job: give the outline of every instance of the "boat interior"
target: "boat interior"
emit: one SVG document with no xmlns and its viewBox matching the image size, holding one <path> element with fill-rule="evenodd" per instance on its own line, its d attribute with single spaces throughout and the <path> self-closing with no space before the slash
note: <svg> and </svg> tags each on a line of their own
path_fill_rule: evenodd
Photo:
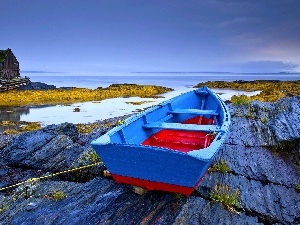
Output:
<svg viewBox="0 0 300 225">
<path fill-rule="evenodd" d="M 215 135 L 215 132 L 199 131 L 184 130 L 178 129 L 180 130 L 174 129 L 163 129 L 158 132 L 152 135 L 142 143 L 144 145 L 160 147 L 167 148 L 167 149 L 180 151 L 185 153 L 193 150 L 197 150 L 202 149 L 208 147 L 213 140 Z M 185 125 L 191 124 L 192 125 L 205 125 L 203 126 L 215 125 L 215 120 L 212 118 L 208 118 L 201 116 L 196 116 L 181 123 Z"/>
</svg>

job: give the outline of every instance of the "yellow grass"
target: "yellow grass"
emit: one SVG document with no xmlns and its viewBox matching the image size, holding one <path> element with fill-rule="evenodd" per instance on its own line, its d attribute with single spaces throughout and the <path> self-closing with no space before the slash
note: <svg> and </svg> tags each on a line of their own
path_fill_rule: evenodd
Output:
<svg viewBox="0 0 300 225">
<path fill-rule="evenodd" d="M 79 102 L 92 101 L 97 101 L 110 98 L 123 97 L 135 96 L 144 97 L 151 97 L 171 91 L 174 89 L 159 86 L 141 85 L 121 84 L 123 85 L 112 85 L 106 88 L 93 90 L 84 88 L 75 88 L 71 90 L 67 90 L 59 89 L 43 91 L 44 90 L 34 90 L 16 91 L 0 92 L 0 106 L 17 106 L 34 105 L 57 104 L 67 104 Z"/>
<path fill-rule="evenodd" d="M 37 130 L 41 128 L 41 124 L 39 122 L 35 122 L 17 121 L 0 121 L 0 126 L 2 126 L 7 128 L 3 133 L 7 135 L 16 134 L 23 132 Z"/>
<path fill-rule="evenodd" d="M 255 91 L 261 91 L 261 93 L 257 95 L 249 97 L 249 100 L 267 101 L 272 102 L 277 101 L 284 97 L 287 97 L 300 95 L 300 80 L 296 81 L 275 81 L 258 80 L 254 81 L 236 81 L 232 82 L 218 81 L 211 81 L 200 83 L 195 87 L 202 87 L 204 84 L 211 88 L 232 89 L 236 90 Z"/>
</svg>

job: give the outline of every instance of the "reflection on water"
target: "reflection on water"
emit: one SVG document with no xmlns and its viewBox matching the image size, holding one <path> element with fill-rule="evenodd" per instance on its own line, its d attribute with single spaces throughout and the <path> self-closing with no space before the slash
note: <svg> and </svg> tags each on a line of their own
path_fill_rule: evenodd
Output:
<svg viewBox="0 0 300 225">
<path fill-rule="evenodd" d="M 30 113 L 30 109 L 27 107 L 0 107 L 0 120 L 3 121 L 11 121 L 15 122 L 16 121 L 20 121 L 21 115 L 25 115 Z M 4 130 L 16 128 L 13 126 L 0 126 L 0 132 L 3 132 Z"/>
<path fill-rule="evenodd" d="M 26 114 L 24 115 L 29 114 L 30 111 L 28 107 L 0 107 L 0 117 L 1 121 L 20 121 L 20 119 L 21 115 Z"/>
<path fill-rule="evenodd" d="M 155 104 L 154 100 L 150 98 L 143 99 L 136 97 L 131 97 L 129 98 L 119 98 L 109 99 L 97 102 L 88 102 L 78 103 L 67 105 L 60 105 L 52 106 L 45 108 L 34 108 L 30 109 L 30 114 L 22 115 L 21 120 L 30 122 L 34 122 L 36 121 L 41 122 L 43 126 L 51 124 L 58 124 L 66 122 L 75 123 L 81 123 L 96 122 L 94 121 L 125 115 Z M 146 103 L 141 105 L 133 105 L 125 102 L 138 102 L 140 101 L 150 101 Z"/>
<path fill-rule="evenodd" d="M 87 123 L 114 117 L 121 116 L 137 112 L 151 106 L 155 105 L 180 94 L 194 89 L 185 87 L 179 90 L 174 91 L 161 95 L 165 98 L 142 98 L 136 97 L 107 99 L 97 102 L 86 102 L 67 105 L 46 106 L 24 107 L 0 107 L 0 113 L 1 111 L 0 120 L 3 121 L 17 121 L 40 122 L 42 126 L 53 124 L 58 124 L 68 122 L 76 124 L 79 123 Z M 216 89 L 212 90 L 218 93 L 223 100 L 229 100 L 232 95 L 239 95 L 243 94 L 250 95 L 255 95 L 260 92 L 251 92 Z M 6 128 L 0 126 L 0 131 L 3 132 Z M 138 102 L 143 104 L 130 104 L 130 102 Z M 79 112 L 75 112 L 74 108 L 79 108 Z"/>
</svg>

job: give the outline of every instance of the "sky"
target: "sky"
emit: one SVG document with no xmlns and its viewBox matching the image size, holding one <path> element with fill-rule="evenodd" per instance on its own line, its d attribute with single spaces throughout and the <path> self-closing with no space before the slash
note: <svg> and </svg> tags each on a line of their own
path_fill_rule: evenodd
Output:
<svg viewBox="0 0 300 225">
<path fill-rule="evenodd" d="M 89 75 L 120 74 L 128 72 L 210 72 L 257 73 L 300 72 L 300 0 L 140 0 L 0 0 L 0 13 L 1 17 L 0 34 L 0 49 L 11 48 L 19 62 L 21 71 L 28 72 L 34 72 L 61 73 L 73 75 Z"/>
</svg>

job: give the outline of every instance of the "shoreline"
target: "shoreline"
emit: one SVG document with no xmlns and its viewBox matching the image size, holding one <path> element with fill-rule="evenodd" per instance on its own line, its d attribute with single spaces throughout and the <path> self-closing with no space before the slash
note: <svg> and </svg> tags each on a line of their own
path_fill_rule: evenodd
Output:
<svg viewBox="0 0 300 225">
<path fill-rule="evenodd" d="M 31 179 L 33 181 L 0 193 L 0 220 L 9 223 L 29 223 L 55 215 L 55 220 L 48 224 L 65 223 L 72 224 L 87 221 L 95 223 L 109 214 L 109 221 L 115 224 L 130 223 L 133 217 L 137 223 L 144 223 L 146 218 L 166 224 L 196 224 L 200 221 L 205 221 L 209 224 L 214 224 L 218 221 L 223 221 L 227 224 L 262 224 L 297 224 L 300 220 L 300 207 L 294 207 L 300 204 L 300 163 L 299 159 L 300 149 L 299 143 L 300 137 L 299 108 L 293 107 L 300 104 L 300 96 L 282 99 L 274 103 L 262 103 L 254 100 L 249 106 L 229 104 L 229 109 L 232 116 L 232 123 L 229 134 L 221 149 L 215 159 L 211 168 L 200 183 L 195 193 L 188 198 L 171 193 L 157 192 L 153 191 L 141 196 L 132 192 L 128 186 L 117 183 L 110 179 L 105 179 L 101 175 L 105 167 L 101 164 L 95 167 L 49 179 L 35 180 L 31 178 L 39 177 L 94 163 L 101 162 L 90 145 L 91 141 L 105 133 L 123 118 L 116 118 L 99 122 L 99 126 L 93 128 L 85 134 L 80 134 L 74 124 L 66 123 L 58 125 L 50 125 L 37 131 L 27 132 L 17 135 L 0 135 L 1 150 L 4 156 L 0 158 L 0 186 L 4 187 Z M 238 193 L 234 196 L 238 206 L 229 206 L 211 197 L 211 193 L 216 193 L 225 198 L 233 193 Z M 221 171 L 215 169 L 221 164 L 226 165 L 229 170 Z M 98 216 L 92 221 L 91 214 Z"/>
<path fill-rule="evenodd" d="M 110 118 L 127 115 L 138 112 L 182 93 L 194 89 L 186 87 L 181 89 L 181 91 L 157 87 L 166 93 L 162 94 L 163 98 L 142 98 L 126 96 L 126 98 L 109 98 L 98 101 L 84 102 L 80 102 L 71 104 L 43 105 L 23 106 L 19 108 L 9 108 L 5 112 L 5 107 L 0 107 L 3 111 L 1 112 L 2 118 L 0 121 L 0 131 L 10 134 L 32 130 L 35 130 L 50 124 L 58 124 L 66 122 L 70 122 L 79 126 L 85 127 L 87 126 L 92 127 L 100 121 Z M 227 82 L 221 81 L 200 83 L 194 86 L 195 87 L 206 85 L 216 92 L 225 102 L 249 104 L 253 100 L 261 100 L 261 93 L 265 94 L 267 89 L 269 96 L 274 98 L 274 94 L 269 90 L 270 84 L 284 84 L 285 92 L 300 93 L 299 85 L 300 87 L 300 81 L 264 81 L 243 81 Z M 126 88 L 134 88 L 138 89 L 146 86 L 152 88 L 153 86 L 146 85 L 116 84 L 110 87 L 119 89 Z M 51 93 L 54 86 L 40 83 L 34 84 L 29 86 L 39 89 L 30 91 L 34 93 L 36 91 L 41 92 L 40 87 L 49 88 Z M 88 89 L 68 88 L 57 88 L 57 91 L 70 92 L 73 90 L 84 90 L 85 93 L 89 93 Z M 13 115 L 17 115 L 13 117 L 19 119 L 13 121 L 9 119 Z M 252 92 L 260 88 L 262 91 Z M 276 97 L 281 96 L 286 97 L 277 93 Z M 101 109 L 101 114 L 95 113 Z M 237 91 L 243 89 L 243 92 Z M 229 95 L 226 91 L 231 92 Z M 42 115 L 43 119 L 39 119 Z M 49 122 L 41 122 L 46 120 Z M 49 91 L 43 90 L 47 93 Z"/>
<path fill-rule="evenodd" d="M 248 98 L 249 101 L 256 100 L 263 102 L 274 102 L 279 100 L 285 97 L 289 97 L 296 96 L 300 95 L 300 80 L 291 81 L 269 80 L 261 80 L 249 81 L 240 80 L 232 82 L 223 81 L 203 82 L 198 84 L 194 87 L 198 87 L 206 85 L 212 88 L 219 88 L 223 89 L 225 88 L 232 89 L 236 89 L 248 91 L 262 91 L 258 95 L 252 96 Z"/>
</svg>

